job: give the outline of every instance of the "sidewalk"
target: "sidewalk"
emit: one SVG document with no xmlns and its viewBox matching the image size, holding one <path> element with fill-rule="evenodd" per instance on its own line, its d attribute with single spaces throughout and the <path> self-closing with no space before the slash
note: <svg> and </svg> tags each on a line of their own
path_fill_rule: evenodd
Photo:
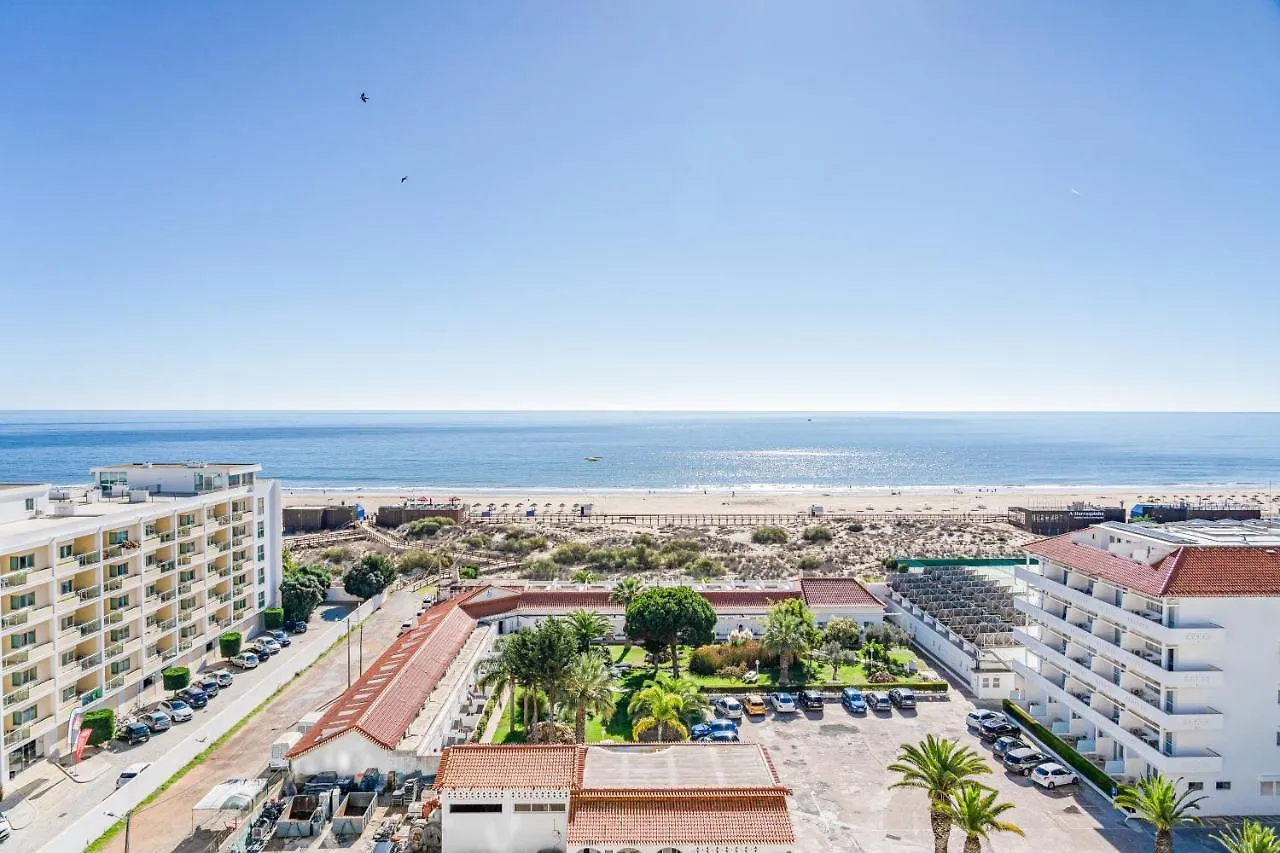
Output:
<svg viewBox="0 0 1280 853">
<path fill-rule="evenodd" d="M 179 770 L 302 671 L 322 656 L 331 644 L 346 633 L 346 620 L 311 629 L 320 635 L 317 642 L 310 646 L 307 655 L 296 657 L 278 656 L 269 666 L 265 676 L 233 703 L 206 719 L 186 724 L 197 728 L 187 731 L 184 739 L 172 745 L 137 779 L 112 793 L 39 849 L 48 853 L 81 850 L 162 785 Z M 380 601 L 374 598 L 351 613 L 352 625 L 376 608 Z M 134 841 L 139 837 L 134 826 Z"/>
</svg>

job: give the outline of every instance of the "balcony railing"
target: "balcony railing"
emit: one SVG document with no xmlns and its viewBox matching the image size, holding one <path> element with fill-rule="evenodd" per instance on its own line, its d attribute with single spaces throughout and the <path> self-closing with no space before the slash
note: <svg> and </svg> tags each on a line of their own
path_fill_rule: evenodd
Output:
<svg viewBox="0 0 1280 853">
<path fill-rule="evenodd" d="M 176 566 L 175 561 L 171 560 L 167 561 L 161 561 L 156 564 L 159 568 L 162 574 L 173 570 Z"/>
<path fill-rule="evenodd" d="M 105 581 L 102 586 L 105 591 L 116 591 L 122 589 L 124 584 L 125 578 L 124 576 L 119 576 Z"/>
<path fill-rule="evenodd" d="M 119 642 L 105 649 L 104 658 L 106 660 L 110 660 L 122 654 L 124 650 L 124 642 Z"/>
<path fill-rule="evenodd" d="M 108 691 L 120 689 L 125 685 L 125 678 L 123 675 L 119 675 L 106 682 L 106 688 Z"/>
<path fill-rule="evenodd" d="M 30 609 L 24 609 L 3 616 L 0 620 L 0 625 L 6 628 L 26 624 L 30 619 Z"/>
<path fill-rule="evenodd" d="M 18 704 L 27 700 L 30 696 L 30 689 L 25 686 L 13 692 L 5 695 L 3 703 L 5 707 Z"/>
<path fill-rule="evenodd" d="M 99 653 L 93 653 L 93 654 L 80 658 L 79 661 L 80 665 L 83 670 L 88 670 L 101 664 L 102 660 L 102 655 Z"/>
<path fill-rule="evenodd" d="M 186 594 L 191 592 L 193 586 L 192 582 L 186 582 L 178 584 L 177 591 L 180 594 Z"/>
<path fill-rule="evenodd" d="M 100 553 L 96 551 L 84 554 L 77 555 L 77 562 L 80 567 L 84 567 L 100 562 Z"/>
<path fill-rule="evenodd" d="M 101 588 L 96 585 L 76 590 L 77 596 L 83 601 L 91 600 L 101 597 Z"/>
<path fill-rule="evenodd" d="M 175 541 L 175 533 L 172 531 L 166 531 L 158 534 L 159 541 L 162 543 L 167 543 Z"/>
<path fill-rule="evenodd" d="M 172 618 L 159 622 L 158 625 L 161 631 L 165 631 L 172 630 L 177 624 L 176 619 Z"/>
<path fill-rule="evenodd" d="M 81 635 L 87 635 L 101 631 L 102 625 L 101 621 L 99 619 L 95 619 L 88 622 L 77 624 L 77 627 Z"/>
<path fill-rule="evenodd" d="M 179 640 L 178 647 L 179 651 L 186 651 L 190 650 L 193 646 L 193 642 L 190 640 Z"/>
</svg>

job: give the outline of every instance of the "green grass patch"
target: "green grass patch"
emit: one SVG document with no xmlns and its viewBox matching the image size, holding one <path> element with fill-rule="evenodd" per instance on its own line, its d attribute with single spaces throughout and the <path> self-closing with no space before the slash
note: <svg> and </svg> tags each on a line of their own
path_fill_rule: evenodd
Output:
<svg viewBox="0 0 1280 853">
<path fill-rule="evenodd" d="M 795 662 L 790 671 L 791 687 L 806 686 L 822 687 L 865 686 L 869 684 L 865 667 L 862 663 L 842 665 L 834 678 L 830 666 L 823 661 Z M 688 669 L 689 648 L 681 647 L 679 653 L 681 675 L 690 679 L 705 691 L 728 691 L 749 692 L 773 690 L 779 686 L 779 668 L 766 666 L 760 673 L 759 681 L 749 685 L 741 680 L 693 674 Z M 636 689 L 656 675 L 653 665 L 644 661 L 646 652 L 641 647 L 633 647 L 623 655 L 624 645 L 610 643 L 609 650 L 615 663 L 626 663 L 633 667 L 632 671 L 620 681 L 620 687 L 629 691 Z M 907 648 L 898 647 L 890 651 L 890 658 L 895 663 L 905 666 L 914 661 L 918 671 L 927 668 L 914 652 Z M 921 683 L 918 673 L 901 677 L 890 683 L 870 685 L 874 688 L 889 689 L 896 684 Z M 670 672 L 670 661 L 660 665 L 656 673 Z"/>
<path fill-rule="evenodd" d="M 631 740 L 631 721 L 626 709 L 630 696 L 629 692 L 619 692 L 614 714 L 607 722 L 598 717 L 588 716 L 586 727 L 586 743 L 596 743 L 606 740 L 627 742 Z M 523 691 L 518 687 L 514 714 L 515 724 L 513 729 L 511 708 L 506 708 L 492 740 L 493 743 L 525 743 L 524 723 L 521 699 Z M 573 720 L 568 720 L 570 726 Z"/>
<path fill-rule="evenodd" d="M 277 689 L 246 715 L 234 724 L 230 729 L 201 751 L 131 810 L 135 813 L 144 810 L 155 802 L 159 797 L 224 744 L 296 680 L 326 657 L 365 621 L 372 617 L 372 613 L 348 632 L 341 635 L 318 657 Z M 125 820 L 120 820 L 110 826 L 102 835 L 86 846 L 83 853 L 99 853 L 125 828 Z"/>
</svg>

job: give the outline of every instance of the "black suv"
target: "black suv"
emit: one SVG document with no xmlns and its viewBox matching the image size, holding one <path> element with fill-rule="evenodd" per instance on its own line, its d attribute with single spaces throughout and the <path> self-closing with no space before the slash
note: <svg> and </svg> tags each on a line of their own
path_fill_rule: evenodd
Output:
<svg viewBox="0 0 1280 853">
<path fill-rule="evenodd" d="M 799 693 L 797 700 L 801 709 L 808 711 L 821 711 L 824 707 L 824 699 L 820 692 L 812 690 L 804 690 Z"/>
<path fill-rule="evenodd" d="M 132 745 L 144 743 L 148 742 L 151 734 L 149 728 L 144 724 L 132 722 L 128 722 L 123 724 L 118 731 L 116 737 L 120 740 Z"/>
<path fill-rule="evenodd" d="M 997 738 L 1007 735 L 1021 735 L 1021 730 L 1018 726 L 1003 719 L 993 719 L 981 723 L 979 730 L 979 734 L 982 740 L 993 743 Z"/>
</svg>

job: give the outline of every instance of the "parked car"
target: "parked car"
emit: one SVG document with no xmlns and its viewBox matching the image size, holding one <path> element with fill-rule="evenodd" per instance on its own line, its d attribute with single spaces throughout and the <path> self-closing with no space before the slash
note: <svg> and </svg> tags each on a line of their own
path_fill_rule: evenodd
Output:
<svg viewBox="0 0 1280 853">
<path fill-rule="evenodd" d="M 173 722 L 185 722 L 192 719 L 194 713 L 192 707 L 186 702 L 180 699 L 162 700 L 156 704 L 155 709 L 168 715 Z"/>
<path fill-rule="evenodd" d="M 717 731 L 713 732 L 708 736 L 703 738 L 697 739 L 700 742 L 731 742 L 735 743 L 741 741 L 736 730 L 734 731 Z"/>
<path fill-rule="evenodd" d="M 132 764 L 128 766 L 119 774 L 116 784 L 116 789 L 131 781 L 151 766 L 150 762 Z"/>
<path fill-rule="evenodd" d="M 1022 741 L 1018 735 L 1006 735 L 997 738 L 993 745 L 993 752 L 997 755 L 1003 756 L 1009 751 L 1016 749 L 1028 748 L 1028 744 Z"/>
<path fill-rule="evenodd" d="M 766 705 L 763 697 L 758 694 L 747 694 L 743 700 L 744 710 L 747 715 L 764 715 L 766 712 Z"/>
<path fill-rule="evenodd" d="M 800 707 L 806 711 L 822 711 L 825 704 L 823 696 L 820 692 L 813 690 L 802 690 L 798 696 L 798 702 Z"/>
<path fill-rule="evenodd" d="M 307 633 L 307 622 L 300 620 L 290 621 L 285 623 L 285 628 L 292 633 L 297 634 Z"/>
<path fill-rule="evenodd" d="M 402 634 L 412 629 L 413 627 L 413 622 L 409 621 L 406 621 L 401 623 L 398 634 Z"/>
<path fill-rule="evenodd" d="M 259 660 L 255 653 L 251 652 L 244 652 L 231 658 L 231 663 L 236 666 L 243 669 L 251 669 L 256 668 L 259 664 Z"/>
<path fill-rule="evenodd" d="M 150 738 L 150 731 L 147 726 L 141 723 L 131 722 L 126 722 L 119 729 L 116 734 L 116 738 L 131 745 L 139 744 L 148 742 Z"/>
<path fill-rule="evenodd" d="M 208 702 L 208 695 L 201 689 L 194 686 L 189 686 L 177 692 L 177 697 L 182 699 L 196 709 L 204 708 Z"/>
<path fill-rule="evenodd" d="M 712 703 L 713 709 L 722 716 L 728 719 L 734 720 L 741 719 L 744 714 L 743 705 L 734 696 L 716 698 Z"/>
<path fill-rule="evenodd" d="M 690 737 L 695 740 L 709 737 L 716 732 L 730 732 L 736 735 L 738 730 L 736 724 L 729 720 L 723 719 L 715 719 L 710 721 L 693 725 L 690 730 Z"/>
<path fill-rule="evenodd" d="M 274 648 L 259 640 L 251 644 L 248 649 L 258 656 L 260 663 L 266 661 L 280 650 L 278 647 Z"/>
<path fill-rule="evenodd" d="M 1002 736 L 1011 735 L 1016 736 L 1021 734 L 1021 729 L 1016 725 L 1005 720 L 990 720 L 979 726 L 979 734 L 983 741 L 992 742 Z"/>
<path fill-rule="evenodd" d="M 1076 783 L 1079 781 L 1076 773 L 1055 762 L 1049 762 L 1037 766 L 1031 773 L 1032 780 L 1037 784 L 1052 790 L 1059 786 Z"/>
<path fill-rule="evenodd" d="M 280 630 L 272 630 L 265 632 L 269 637 L 281 647 L 287 647 L 291 645 L 291 641 L 286 633 Z"/>
<path fill-rule="evenodd" d="M 1002 761 L 1006 768 L 1014 772 L 1018 772 L 1024 775 L 1028 775 L 1038 766 L 1050 761 L 1049 757 L 1030 747 L 1022 746 L 1005 752 Z"/>
<path fill-rule="evenodd" d="M 868 692 L 865 696 L 866 701 L 870 709 L 877 713 L 890 713 L 892 710 L 892 703 L 887 693 L 879 692 Z"/>
<path fill-rule="evenodd" d="M 10 823 L 6 815 L 0 810 L 0 840 L 6 840 L 10 837 L 12 830 Z"/>
<path fill-rule="evenodd" d="M 216 678 L 204 677 L 198 681 L 196 685 L 204 692 L 208 698 L 213 698 L 217 696 L 220 691 L 220 684 Z"/>
<path fill-rule="evenodd" d="M 157 733 L 165 731 L 171 728 L 173 722 L 171 717 L 163 711 L 153 711 L 139 716 L 138 721 L 148 728 L 150 733 Z"/>
<path fill-rule="evenodd" d="M 841 691 L 841 703 L 843 707 L 851 713 L 860 714 L 865 714 L 868 709 L 867 703 L 862 693 L 858 688 L 846 687 Z"/>
<path fill-rule="evenodd" d="M 967 714 L 966 719 L 966 725 L 970 728 L 980 728 L 982 724 L 990 720 L 997 719 L 1004 721 L 1007 719 L 1003 713 L 983 709 L 979 709 Z"/>
<path fill-rule="evenodd" d="M 216 679 L 220 686 L 225 688 L 231 686 L 234 680 L 232 674 L 228 671 L 224 669 L 220 669 L 206 674 L 207 677 Z"/>
<path fill-rule="evenodd" d="M 891 703 L 899 709 L 914 709 L 916 706 L 916 698 L 914 692 L 907 688 L 893 688 L 888 693 Z"/>
<path fill-rule="evenodd" d="M 794 699 L 789 693 L 783 692 L 774 692 L 769 695 L 770 704 L 773 706 L 775 713 L 796 713 L 797 707 Z"/>
<path fill-rule="evenodd" d="M 255 638 L 254 645 L 260 647 L 264 647 L 269 650 L 272 654 L 277 654 L 283 649 L 271 636 L 264 635 Z"/>
</svg>

